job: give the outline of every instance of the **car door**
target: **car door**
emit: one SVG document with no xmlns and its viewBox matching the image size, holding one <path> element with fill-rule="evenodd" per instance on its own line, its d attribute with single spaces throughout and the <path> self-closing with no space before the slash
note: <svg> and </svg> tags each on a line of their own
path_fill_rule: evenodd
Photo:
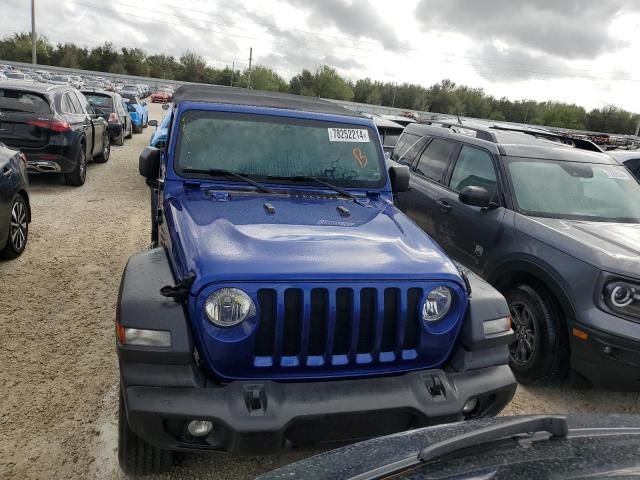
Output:
<svg viewBox="0 0 640 480">
<path fill-rule="evenodd" d="M 442 138 L 435 137 L 431 139 L 412 164 L 411 169 L 410 190 L 398 196 L 397 202 L 398 206 L 437 242 L 441 243 L 443 239 L 443 229 L 438 225 L 440 207 L 439 202 L 443 188 L 441 184 L 444 179 L 451 162 L 460 147 L 458 143 Z"/>
<path fill-rule="evenodd" d="M 503 222 L 505 215 L 504 201 L 500 186 L 496 158 L 486 149 L 464 144 L 461 148 L 446 181 L 444 186 L 440 186 L 437 198 L 439 216 L 438 221 L 441 244 L 450 255 L 478 274 L 482 274 L 487 262 L 503 234 Z M 489 193 L 494 206 L 487 209 L 466 205 L 459 200 L 459 191 L 468 186 L 484 187 Z"/>
<path fill-rule="evenodd" d="M 72 125 L 72 129 L 78 134 L 82 134 L 85 136 L 87 161 L 91 159 L 94 139 L 93 127 L 87 114 L 83 112 L 76 97 L 75 96 L 72 91 L 65 91 L 62 96 L 61 101 L 61 111 Z"/>
<path fill-rule="evenodd" d="M 75 95 L 82 111 L 90 121 L 93 134 L 93 148 L 91 153 L 91 157 L 102 151 L 104 147 L 103 143 L 104 139 L 104 133 L 106 126 L 106 121 L 102 118 L 96 115 L 95 111 L 86 98 L 81 92 L 77 91 L 76 90 Z"/>
<path fill-rule="evenodd" d="M 0 246 L 4 246 L 4 242 L 9 232 L 11 202 L 16 189 L 17 173 L 16 169 L 8 155 L 0 156 Z"/>
</svg>

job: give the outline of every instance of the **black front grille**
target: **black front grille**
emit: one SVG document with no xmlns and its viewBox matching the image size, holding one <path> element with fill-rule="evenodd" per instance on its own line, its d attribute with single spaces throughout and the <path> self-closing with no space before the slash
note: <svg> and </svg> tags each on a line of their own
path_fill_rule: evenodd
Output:
<svg viewBox="0 0 640 480">
<path fill-rule="evenodd" d="M 423 295 L 423 288 L 377 288 L 371 287 L 355 288 L 339 287 L 335 288 L 271 288 L 259 289 L 257 296 L 260 317 L 255 339 L 255 357 L 270 357 L 271 362 L 260 362 L 261 365 L 288 366 L 320 365 L 330 363 L 344 364 L 376 360 L 389 361 L 400 358 L 404 351 L 418 348 L 420 327 L 417 307 Z M 286 357 L 293 360 L 288 362 L 283 361 Z"/>
</svg>

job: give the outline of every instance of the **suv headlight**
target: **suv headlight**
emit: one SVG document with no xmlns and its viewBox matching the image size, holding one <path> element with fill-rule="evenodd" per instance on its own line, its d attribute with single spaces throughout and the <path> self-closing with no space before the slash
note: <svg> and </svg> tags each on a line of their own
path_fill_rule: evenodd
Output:
<svg viewBox="0 0 640 480">
<path fill-rule="evenodd" d="M 640 285 L 621 280 L 615 280 L 609 282 L 605 285 L 603 294 L 606 305 L 615 312 L 625 315 L 640 317 Z"/>
<path fill-rule="evenodd" d="M 205 312 L 210 321 L 215 325 L 219 327 L 226 328 L 235 326 L 241 323 L 248 318 L 255 315 L 256 308 L 254 302 L 244 291 L 234 288 L 223 288 L 211 294 L 206 300 L 204 306 Z"/>
<path fill-rule="evenodd" d="M 422 310 L 422 318 L 425 323 L 437 322 L 446 316 L 452 306 L 453 300 L 453 294 L 450 288 L 441 286 L 430 291 L 423 303 Z"/>
</svg>

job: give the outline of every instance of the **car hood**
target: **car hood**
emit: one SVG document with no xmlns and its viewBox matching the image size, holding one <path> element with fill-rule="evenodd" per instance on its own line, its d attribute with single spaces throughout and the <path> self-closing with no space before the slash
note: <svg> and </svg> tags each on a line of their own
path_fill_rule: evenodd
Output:
<svg viewBox="0 0 640 480">
<path fill-rule="evenodd" d="M 640 224 L 599 222 L 526 217 L 520 216 L 515 220 L 519 223 L 518 230 L 543 241 L 583 261 L 601 269 L 614 273 L 634 277 L 640 277 Z"/>
<path fill-rule="evenodd" d="M 166 197 L 165 210 L 171 233 L 172 258 L 182 277 L 192 273 L 197 277 L 192 292 L 196 292 L 208 284 L 219 281 L 330 280 L 415 280 L 438 279 L 462 282 L 457 268 L 431 239 L 389 202 L 381 199 L 367 199 L 360 203 L 323 194 L 260 195 L 249 192 L 209 192 L 199 189 L 188 192 L 181 188 Z"/>
</svg>

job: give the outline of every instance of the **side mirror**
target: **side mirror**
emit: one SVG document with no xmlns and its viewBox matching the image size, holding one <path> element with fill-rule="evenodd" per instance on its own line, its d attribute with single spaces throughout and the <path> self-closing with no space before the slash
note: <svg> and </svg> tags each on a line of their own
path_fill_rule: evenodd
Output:
<svg viewBox="0 0 640 480">
<path fill-rule="evenodd" d="M 390 178 L 391 186 L 393 193 L 398 193 L 405 192 L 409 190 L 410 180 L 410 170 L 407 166 L 399 165 L 394 165 L 389 168 L 389 174 Z"/>
<path fill-rule="evenodd" d="M 467 186 L 462 189 L 459 193 L 459 199 L 461 203 L 471 206 L 483 208 L 489 208 L 491 205 L 491 200 L 489 192 L 485 188 L 476 186 Z"/>
<path fill-rule="evenodd" d="M 156 180 L 159 178 L 160 170 L 160 161 L 161 153 L 159 149 L 152 147 L 146 147 L 139 156 L 139 174 L 149 180 Z"/>
<path fill-rule="evenodd" d="M 148 124 L 149 126 L 158 127 L 158 121 L 154 119 L 150 120 L 148 120 Z"/>
<path fill-rule="evenodd" d="M 168 110 L 169 108 L 169 104 L 163 104 L 162 107 L 163 110 Z"/>
</svg>

